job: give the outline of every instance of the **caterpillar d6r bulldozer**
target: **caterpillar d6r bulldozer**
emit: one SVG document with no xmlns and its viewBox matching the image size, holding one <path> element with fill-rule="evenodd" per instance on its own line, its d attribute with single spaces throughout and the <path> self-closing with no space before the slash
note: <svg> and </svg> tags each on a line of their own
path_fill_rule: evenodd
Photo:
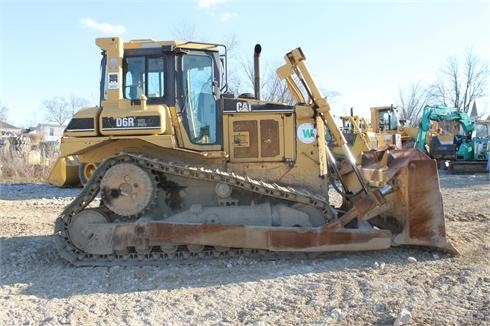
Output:
<svg viewBox="0 0 490 326">
<path fill-rule="evenodd" d="M 234 97 L 227 92 L 226 73 L 226 48 L 215 44 L 138 40 L 124 43 L 118 38 L 100 38 L 95 42 L 102 50 L 101 106 L 80 110 L 69 123 L 62 141 L 61 167 L 71 158 L 93 167 L 91 175 L 78 197 L 60 214 L 55 224 L 56 243 L 61 255 L 75 265 L 112 265 L 155 264 L 166 259 L 244 254 L 268 251 L 311 252 L 376 250 L 401 245 L 428 246 L 455 253 L 456 249 L 446 240 L 443 208 L 436 163 L 418 150 L 371 151 L 364 154 L 357 165 L 338 126 L 334 122 L 328 103 L 315 85 L 300 48 L 285 54 L 285 64 L 278 69 L 278 75 L 285 80 L 298 104 L 294 106 L 261 101 L 258 86 L 254 95 Z M 327 145 L 327 134 L 332 136 L 336 146 L 342 148 L 345 159 L 338 161 Z M 329 189 L 336 189 L 343 198 L 342 204 L 332 205 L 329 199 Z M 260 46 L 256 46 L 255 63 L 258 68 Z"/>
</svg>

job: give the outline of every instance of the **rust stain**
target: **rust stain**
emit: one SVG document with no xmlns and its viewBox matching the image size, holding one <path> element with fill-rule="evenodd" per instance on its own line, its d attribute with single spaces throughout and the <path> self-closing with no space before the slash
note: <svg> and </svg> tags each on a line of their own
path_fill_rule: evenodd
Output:
<svg viewBox="0 0 490 326">
<path fill-rule="evenodd" d="M 312 229 L 293 228 L 230 226 L 211 224 L 202 225 L 159 223 L 148 223 L 137 226 L 145 228 L 145 232 L 141 233 L 133 224 L 122 224 L 116 227 L 113 236 L 113 244 L 116 249 L 140 245 L 144 243 L 154 246 L 167 243 L 192 244 L 200 244 L 214 246 L 220 246 L 236 248 L 251 248 L 273 250 L 301 249 L 306 251 L 321 246 L 355 244 L 364 243 L 377 238 L 387 239 L 391 238 L 391 232 L 384 230 L 375 230 L 369 231 L 343 228 L 337 229 L 318 228 Z"/>
</svg>

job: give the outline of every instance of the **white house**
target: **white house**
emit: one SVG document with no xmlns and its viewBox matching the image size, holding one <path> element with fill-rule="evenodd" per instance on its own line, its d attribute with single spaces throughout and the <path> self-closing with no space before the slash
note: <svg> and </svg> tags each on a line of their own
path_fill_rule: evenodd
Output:
<svg viewBox="0 0 490 326">
<path fill-rule="evenodd" d="M 37 132 L 43 135 L 42 141 L 45 142 L 60 142 L 61 137 L 62 137 L 65 126 L 62 126 L 55 124 L 39 123 L 41 124 L 38 124 L 36 128 L 35 128 Z"/>
</svg>

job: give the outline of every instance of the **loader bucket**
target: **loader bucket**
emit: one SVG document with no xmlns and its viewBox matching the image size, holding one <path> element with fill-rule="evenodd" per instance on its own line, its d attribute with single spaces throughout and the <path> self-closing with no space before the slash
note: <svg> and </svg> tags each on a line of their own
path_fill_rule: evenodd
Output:
<svg viewBox="0 0 490 326">
<path fill-rule="evenodd" d="M 446 238 L 443 204 L 436 161 L 431 159 L 420 151 L 413 149 L 399 150 L 386 151 L 382 158 L 376 157 L 377 164 L 379 168 L 380 162 L 384 162 L 387 168 L 383 169 L 382 178 L 395 186 L 396 190 L 383 197 L 392 208 L 382 215 L 387 219 L 395 219 L 398 225 L 397 229 L 392 230 L 393 234 L 392 245 L 410 245 L 434 247 L 452 254 L 458 254 L 457 250 Z M 374 159 L 364 157 L 364 162 L 368 167 L 373 165 L 368 163 Z"/>
<path fill-rule="evenodd" d="M 71 156 L 65 157 L 59 157 L 56 162 L 52 169 L 48 178 L 48 183 L 60 187 L 71 186 L 75 186 L 80 183 L 79 176 L 79 165 L 78 161 Z"/>
</svg>

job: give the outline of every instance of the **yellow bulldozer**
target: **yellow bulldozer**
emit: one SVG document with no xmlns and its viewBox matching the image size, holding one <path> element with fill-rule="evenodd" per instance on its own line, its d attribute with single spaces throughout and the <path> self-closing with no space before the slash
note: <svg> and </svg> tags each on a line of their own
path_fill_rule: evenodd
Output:
<svg viewBox="0 0 490 326">
<path fill-rule="evenodd" d="M 373 150 L 380 149 L 402 149 L 401 134 L 394 132 L 390 133 L 384 132 L 375 132 L 370 123 L 367 122 L 364 118 L 353 114 L 353 108 L 351 108 L 351 115 L 339 116 L 342 124 L 340 128 L 344 137 L 346 140 L 352 154 L 358 163 L 362 157 L 362 153 Z M 332 152 L 339 158 L 342 158 L 343 152 L 343 148 L 332 142 L 330 144 Z"/>
<path fill-rule="evenodd" d="M 416 149 L 365 152 L 357 165 L 339 128 L 335 123 L 328 103 L 315 84 L 301 49 L 297 48 L 285 55 L 285 64 L 277 69 L 278 76 L 286 82 L 297 105 L 261 101 L 257 87 L 254 96 L 234 96 L 227 91 L 226 48 L 217 44 L 176 41 L 137 40 L 126 42 L 116 37 L 97 39 L 96 44 L 102 49 L 101 98 L 100 106 L 82 109 L 72 117 L 62 140 L 62 154 L 51 178 L 61 184 L 68 182 L 72 162 L 90 167 L 90 175 L 79 195 L 60 214 L 55 223 L 56 243 L 61 256 L 77 266 L 157 264 L 168 259 L 249 254 L 265 251 L 314 252 L 378 250 L 401 245 L 427 246 L 453 253 L 458 251 L 446 240 L 444 216 L 436 163 Z M 327 134 L 342 151 L 344 159 L 339 161 L 327 144 Z M 343 201 L 335 205 L 331 198 L 331 191 L 337 191 Z M 256 46 L 255 67 L 259 66 L 260 47 Z M 100 196 L 100 203 L 95 205 L 94 199 Z"/>
<path fill-rule="evenodd" d="M 412 148 L 415 144 L 415 139 L 418 132 L 418 127 L 411 127 L 406 125 L 406 121 L 399 117 L 398 109 L 392 105 L 389 106 L 385 106 L 371 107 L 371 121 L 372 131 L 380 135 L 397 135 L 397 137 L 401 137 L 401 143 L 403 148 Z"/>
</svg>

